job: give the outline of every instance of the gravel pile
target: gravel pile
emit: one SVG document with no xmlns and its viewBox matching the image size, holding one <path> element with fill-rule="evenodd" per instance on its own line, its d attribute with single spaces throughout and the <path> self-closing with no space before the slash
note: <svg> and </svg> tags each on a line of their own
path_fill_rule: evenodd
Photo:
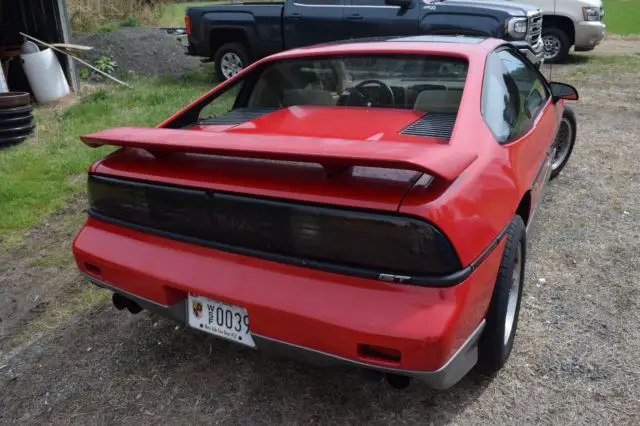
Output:
<svg viewBox="0 0 640 426">
<path fill-rule="evenodd" d="M 202 65 L 199 58 L 185 55 L 183 47 L 177 39 L 162 30 L 147 28 L 122 28 L 106 33 L 94 33 L 78 34 L 73 37 L 73 43 L 90 46 L 95 49 L 86 53 L 85 57 L 90 63 L 95 64 L 97 60 L 105 55 L 110 55 L 116 61 L 118 74 L 123 74 L 132 71 L 139 75 L 156 76 L 168 76 L 179 77 L 187 72 L 198 70 Z"/>
</svg>

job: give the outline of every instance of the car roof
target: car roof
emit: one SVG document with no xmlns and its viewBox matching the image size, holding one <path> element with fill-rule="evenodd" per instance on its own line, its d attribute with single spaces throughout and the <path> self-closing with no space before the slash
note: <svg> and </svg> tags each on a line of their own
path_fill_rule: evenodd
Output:
<svg viewBox="0 0 640 426">
<path fill-rule="evenodd" d="M 484 57 L 498 46 L 507 43 L 503 40 L 483 37 L 432 35 L 422 35 L 420 36 L 406 36 L 367 38 L 339 41 L 293 49 L 270 56 L 268 60 L 276 60 L 309 56 L 322 56 L 327 55 L 379 53 L 390 54 L 426 54 L 463 57 L 467 58 L 474 57 Z"/>
<path fill-rule="evenodd" d="M 477 44 L 487 40 L 488 37 L 471 36 L 433 35 L 418 35 L 416 36 L 397 36 L 375 37 L 352 39 L 321 44 L 323 45 L 348 44 L 359 43 L 384 42 L 420 42 L 443 43 Z"/>
</svg>

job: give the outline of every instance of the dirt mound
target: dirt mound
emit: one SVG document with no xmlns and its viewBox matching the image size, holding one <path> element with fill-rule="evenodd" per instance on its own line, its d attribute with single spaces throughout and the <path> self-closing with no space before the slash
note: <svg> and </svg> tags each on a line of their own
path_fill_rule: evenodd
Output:
<svg viewBox="0 0 640 426">
<path fill-rule="evenodd" d="M 187 72 L 198 70 L 202 65 L 199 58 L 184 55 L 184 49 L 176 38 L 162 30 L 147 28 L 122 28 L 104 33 L 87 33 L 74 36 L 73 43 L 90 46 L 95 49 L 85 55 L 93 65 L 103 56 L 111 56 L 117 64 L 117 74 L 123 74 L 132 71 L 139 75 L 158 76 L 171 76 L 178 77 Z"/>
</svg>

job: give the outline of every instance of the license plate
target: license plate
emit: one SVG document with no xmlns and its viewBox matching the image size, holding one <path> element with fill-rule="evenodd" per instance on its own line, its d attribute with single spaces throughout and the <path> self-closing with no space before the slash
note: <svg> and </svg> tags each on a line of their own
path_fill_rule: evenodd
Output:
<svg viewBox="0 0 640 426">
<path fill-rule="evenodd" d="M 249 319 L 247 310 L 241 307 L 229 304 L 201 296 L 191 295 L 190 293 L 188 300 L 188 311 L 189 325 L 194 328 L 250 347 L 255 347 L 249 328 Z"/>
</svg>

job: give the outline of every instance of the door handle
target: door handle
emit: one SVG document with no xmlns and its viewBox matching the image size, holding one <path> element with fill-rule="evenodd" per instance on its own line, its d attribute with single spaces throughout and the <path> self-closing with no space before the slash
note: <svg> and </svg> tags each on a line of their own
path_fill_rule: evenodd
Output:
<svg viewBox="0 0 640 426">
<path fill-rule="evenodd" d="M 304 16 L 300 13 L 293 13 L 288 17 L 292 20 L 299 20 Z"/>
<path fill-rule="evenodd" d="M 346 19 L 349 20 L 359 20 L 363 19 L 363 16 L 361 14 L 353 13 L 355 14 L 348 15 Z"/>
</svg>

